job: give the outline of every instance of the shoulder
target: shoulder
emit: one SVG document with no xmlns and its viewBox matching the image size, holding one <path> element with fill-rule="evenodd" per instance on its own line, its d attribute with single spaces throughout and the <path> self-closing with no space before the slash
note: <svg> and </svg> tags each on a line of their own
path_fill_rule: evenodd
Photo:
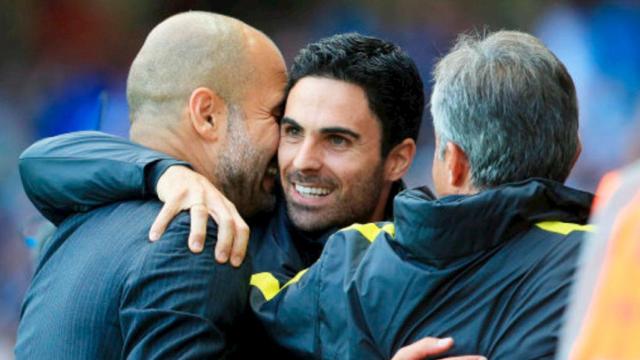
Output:
<svg viewBox="0 0 640 360">
<path fill-rule="evenodd" d="M 342 234 L 345 236 L 366 240 L 370 243 L 374 242 L 381 234 L 386 234 L 391 236 L 395 236 L 395 225 L 391 222 L 378 222 L 374 223 L 370 223 L 362 224 L 357 223 L 345 228 L 341 229 L 337 234 Z"/>
<path fill-rule="evenodd" d="M 385 243 L 387 239 L 395 237 L 395 229 L 393 223 L 389 222 L 377 222 L 379 223 L 355 224 L 338 231 L 329 238 L 322 253 L 320 260 L 325 273 L 339 273 L 335 268 L 343 268 L 345 272 L 343 276 L 350 277 L 354 272 L 368 252 L 373 251 L 373 247 L 378 243 Z"/>
<path fill-rule="evenodd" d="M 555 259 L 569 265 L 568 258 L 576 258 L 579 254 L 581 248 L 585 237 L 589 234 L 595 232 L 596 229 L 594 225 L 587 225 L 575 223 L 556 221 L 545 221 L 536 223 L 526 236 L 529 240 L 538 244 L 537 248 L 542 252 L 546 254 L 548 258 Z"/>
</svg>

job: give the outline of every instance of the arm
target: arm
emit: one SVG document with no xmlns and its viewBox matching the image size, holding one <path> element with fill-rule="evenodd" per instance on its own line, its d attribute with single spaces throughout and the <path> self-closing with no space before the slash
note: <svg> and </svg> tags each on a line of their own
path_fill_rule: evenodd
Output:
<svg viewBox="0 0 640 360">
<path fill-rule="evenodd" d="M 277 344 L 303 358 L 310 358 L 317 355 L 316 344 L 319 306 L 318 301 L 318 286 L 320 279 L 320 266 L 316 263 L 308 269 L 301 271 L 294 277 L 288 280 L 280 275 L 269 272 L 258 273 L 251 276 L 250 303 L 251 309 L 261 326 Z"/>
<path fill-rule="evenodd" d="M 239 266 L 244 260 L 250 230 L 233 205 L 204 177 L 186 168 L 188 164 L 124 139 L 98 132 L 75 132 L 38 141 L 22 153 L 19 164 L 22 181 L 26 194 L 42 214 L 56 225 L 72 213 L 86 211 L 110 202 L 154 196 L 157 186 L 160 200 L 167 202 L 150 230 L 150 240 L 157 240 L 171 220 L 182 210 L 190 209 L 191 215 L 191 232 L 188 240 L 190 248 L 195 252 L 202 252 L 208 217 L 212 217 L 220 227 L 216 249 L 216 259 L 224 264 L 230 257 L 233 266 Z"/>
<path fill-rule="evenodd" d="M 139 256 L 136 267 L 131 269 L 123 290 L 120 311 L 120 324 L 124 338 L 123 357 L 151 359 L 182 358 L 189 359 L 221 358 L 230 346 L 227 337 L 233 324 L 245 309 L 248 291 L 249 265 L 237 268 L 216 263 L 208 254 L 193 255 L 183 244 L 189 230 L 187 215 L 181 215 L 163 236 L 163 241 L 147 245 L 147 250 Z M 215 226 L 210 221 L 205 249 L 212 250 L 216 231 Z"/>
<path fill-rule="evenodd" d="M 134 198 L 143 198 L 154 194 L 155 184 L 160 176 L 170 165 L 187 164 L 174 159 L 169 156 L 132 143 L 125 139 L 98 132 L 76 132 L 45 139 L 35 143 L 21 154 L 19 162 L 20 173 L 26 194 L 42 214 L 56 225 L 74 212 L 82 212 L 110 202 Z"/>
</svg>

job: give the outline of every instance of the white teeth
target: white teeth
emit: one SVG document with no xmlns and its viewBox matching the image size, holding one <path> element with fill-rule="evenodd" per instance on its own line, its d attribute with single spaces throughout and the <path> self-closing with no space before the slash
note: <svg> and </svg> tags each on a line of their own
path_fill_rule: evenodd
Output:
<svg viewBox="0 0 640 360">
<path fill-rule="evenodd" d="M 331 192 L 330 190 L 323 188 L 313 187 L 309 187 L 297 184 L 295 184 L 295 188 L 297 192 L 306 197 L 318 197 L 325 196 Z"/>
</svg>

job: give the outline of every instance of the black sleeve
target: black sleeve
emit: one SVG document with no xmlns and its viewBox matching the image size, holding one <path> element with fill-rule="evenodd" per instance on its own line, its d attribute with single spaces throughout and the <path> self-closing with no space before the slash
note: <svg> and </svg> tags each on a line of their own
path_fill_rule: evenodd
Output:
<svg viewBox="0 0 640 360">
<path fill-rule="evenodd" d="M 169 156 L 133 143 L 125 139 L 98 132 L 76 132 L 40 140 L 31 146 L 21 154 L 19 161 L 20 174 L 26 194 L 40 212 L 54 224 L 58 224 L 70 214 L 76 212 L 83 212 L 114 201 L 147 197 L 155 195 L 155 186 L 159 178 L 166 169 L 173 165 L 188 165 Z"/>
</svg>

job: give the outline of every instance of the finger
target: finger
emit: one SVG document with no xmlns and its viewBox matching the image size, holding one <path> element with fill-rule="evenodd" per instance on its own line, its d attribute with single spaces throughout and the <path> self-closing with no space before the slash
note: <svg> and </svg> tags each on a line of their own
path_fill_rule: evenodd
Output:
<svg viewBox="0 0 640 360">
<path fill-rule="evenodd" d="M 211 188 L 207 193 L 207 210 L 218 226 L 218 234 L 216 238 L 216 253 L 221 252 L 225 242 L 230 244 L 234 240 L 226 237 L 233 235 L 233 229 L 225 228 L 224 224 L 227 223 L 226 218 L 232 216 L 225 202 L 226 200 L 212 185 Z"/>
<path fill-rule="evenodd" d="M 232 248 L 231 253 L 231 264 L 236 267 L 239 267 L 242 263 L 245 257 L 248 245 L 250 230 L 248 226 L 238 213 L 234 218 L 235 228 L 235 237 Z"/>
<path fill-rule="evenodd" d="M 443 360 L 487 360 L 487 358 L 483 356 L 475 355 L 466 355 L 468 356 L 451 357 L 440 359 Z"/>
<path fill-rule="evenodd" d="M 423 359 L 427 356 L 436 355 L 445 352 L 453 346 L 453 338 L 446 338 L 440 339 L 432 337 L 426 337 L 418 341 L 402 348 L 397 352 L 393 358 L 393 360 L 419 360 Z"/>
<path fill-rule="evenodd" d="M 241 265 L 245 257 L 248 244 L 249 235 L 250 231 L 248 226 L 237 210 L 234 204 L 225 198 L 222 198 L 230 215 L 232 218 L 234 226 L 234 236 L 231 251 L 231 264 L 237 267 Z"/>
<path fill-rule="evenodd" d="M 168 225 L 176 215 L 179 211 L 179 208 L 174 207 L 173 204 L 165 203 L 161 209 L 158 215 L 155 219 L 150 229 L 149 234 L 149 240 L 153 242 L 159 239 L 165 231 Z"/>
<path fill-rule="evenodd" d="M 190 210 L 190 232 L 188 242 L 189 247 L 192 252 L 197 253 L 201 252 L 204 247 L 205 238 L 206 234 L 206 229 L 209 215 L 204 205 L 202 204 L 195 204 Z"/>
<path fill-rule="evenodd" d="M 219 206 L 225 208 L 224 212 L 218 212 L 216 215 L 216 220 L 218 227 L 218 233 L 215 254 L 216 260 L 220 263 L 226 263 L 229 259 L 229 255 L 232 247 L 234 232 L 234 226 L 233 219 L 224 205 Z"/>
</svg>

